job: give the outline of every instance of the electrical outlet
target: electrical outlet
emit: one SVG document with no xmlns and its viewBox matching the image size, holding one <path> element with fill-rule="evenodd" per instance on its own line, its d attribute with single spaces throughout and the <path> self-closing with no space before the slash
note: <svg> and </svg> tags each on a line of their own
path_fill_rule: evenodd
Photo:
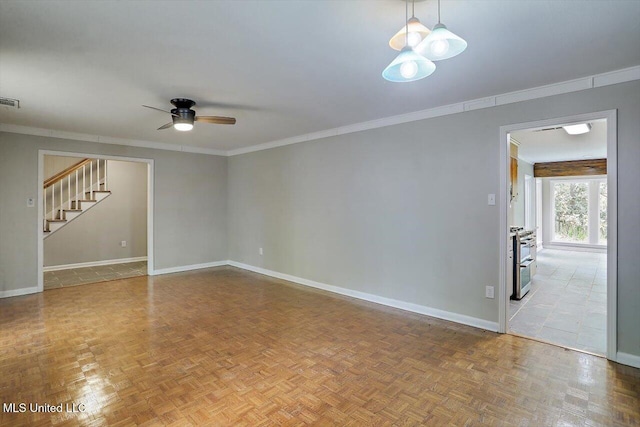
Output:
<svg viewBox="0 0 640 427">
<path fill-rule="evenodd" d="M 494 299 L 494 287 L 492 286 L 486 286 L 485 290 L 485 294 L 486 298 Z"/>
<path fill-rule="evenodd" d="M 263 255 L 263 248 L 259 248 L 259 255 Z"/>
<path fill-rule="evenodd" d="M 123 248 L 127 246 L 127 242 L 126 240 L 122 240 L 120 244 Z"/>
<path fill-rule="evenodd" d="M 28 198 L 27 201 L 27 207 L 34 207 L 35 205 L 35 199 L 33 198 Z"/>
</svg>

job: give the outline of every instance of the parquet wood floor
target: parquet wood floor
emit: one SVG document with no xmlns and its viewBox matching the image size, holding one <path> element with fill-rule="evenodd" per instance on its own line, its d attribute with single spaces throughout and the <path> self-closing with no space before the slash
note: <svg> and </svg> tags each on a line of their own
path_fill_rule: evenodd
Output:
<svg viewBox="0 0 640 427">
<path fill-rule="evenodd" d="M 506 425 L 529 426 L 566 425 L 591 426 L 604 425 L 627 426 L 640 424 L 640 371 L 604 359 L 513 336 L 502 335 L 305 288 L 230 267 L 153 277 L 142 277 L 48 291 L 40 294 L 0 300 L 0 403 L 84 404 L 84 413 L 0 413 L 0 426 L 140 425 L 283 426 L 335 426 Z"/>
</svg>

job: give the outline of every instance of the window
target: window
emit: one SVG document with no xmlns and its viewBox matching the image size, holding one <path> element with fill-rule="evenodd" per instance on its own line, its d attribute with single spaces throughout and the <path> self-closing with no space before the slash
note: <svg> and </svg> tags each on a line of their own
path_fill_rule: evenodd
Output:
<svg viewBox="0 0 640 427">
<path fill-rule="evenodd" d="M 607 186 L 606 179 L 600 178 L 598 179 L 585 179 L 557 180 L 551 182 L 552 188 L 551 197 L 553 217 L 553 241 L 557 242 L 577 244 L 607 245 Z"/>
</svg>

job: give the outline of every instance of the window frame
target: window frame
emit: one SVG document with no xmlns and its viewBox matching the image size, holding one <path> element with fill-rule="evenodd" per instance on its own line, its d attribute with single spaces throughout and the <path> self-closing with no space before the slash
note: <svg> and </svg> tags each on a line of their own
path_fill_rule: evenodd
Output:
<svg viewBox="0 0 640 427">
<path fill-rule="evenodd" d="M 603 244 L 599 240 L 599 217 L 600 212 L 599 205 L 599 191 L 601 182 L 607 184 L 607 175 L 599 175 L 595 176 L 582 176 L 560 177 L 549 179 L 550 188 L 548 201 L 550 208 L 550 227 L 551 239 L 550 243 L 554 245 L 571 246 L 589 248 L 606 248 L 608 242 Z M 557 239 L 556 234 L 555 221 L 556 217 L 555 200 L 556 190 L 554 185 L 558 183 L 587 183 L 587 242 L 571 242 Z"/>
</svg>

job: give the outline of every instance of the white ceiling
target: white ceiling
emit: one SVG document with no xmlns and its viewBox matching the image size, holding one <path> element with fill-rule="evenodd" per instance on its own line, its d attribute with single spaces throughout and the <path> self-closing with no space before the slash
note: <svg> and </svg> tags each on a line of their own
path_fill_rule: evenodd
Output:
<svg viewBox="0 0 640 427">
<path fill-rule="evenodd" d="M 20 110 L 0 109 L 0 123 L 215 149 L 230 150 L 352 124 L 640 65 L 640 1 L 572 1 L 442 0 L 442 22 L 470 43 L 466 52 L 455 58 L 437 63 L 438 69 L 431 77 L 412 83 L 390 83 L 381 78 L 381 71 L 397 55 L 386 43 L 404 22 L 404 3 L 398 0 L 277 1 L 273 0 L 160 2 L 156 1 L 4 1 L 0 1 L 0 96 L 20 99 Z M 188 97 L 199 102 L 199 114 L 237 116 L 237 126 L 197 124 L 193 132 L 155 131 L 170 120 L 168 115 L 141 107 L 141 103 L 168 109 L 172 97 Z M 436 0 L 429 0 L 415 4 L 416 15 L 430 28 L 436 23 Z"/>
<path fill-rule="evenodd" d="M 591 122 L 592 128 L 590 132 L 579 135 L 569 135 L 563 128 L 552 130 L 526 130 L 514 132 L 510 136 L 519 143 L 518 157 L 532 164 L 536 163 L 607 158 L 607 126 L 605 120 Z"/>
</svg>

